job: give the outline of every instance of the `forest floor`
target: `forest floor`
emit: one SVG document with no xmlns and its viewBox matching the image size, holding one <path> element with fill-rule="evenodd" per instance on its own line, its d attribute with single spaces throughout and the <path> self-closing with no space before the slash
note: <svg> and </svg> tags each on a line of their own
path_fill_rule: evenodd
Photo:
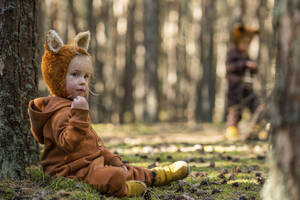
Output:
<svg viewBox="0 0 300 200">
<path fill-rule="evenodd" d="M 260 192 L 267 176 L 268 166 L 266 162 L 266 156 L 268 149 L 268 143 L 265 141 L 246 141 L 229 142 L 224 140 L 224 125 L 213 125 L 209 124 L 191 125 L 177 123 L 175 124 L 161 124 L 151 125 L 135 124 L 120 126 L 116 126 L 109 124 L 93 126 L 103 139 L 105 144 L 111 151 L 120 155 L 123 161 L 128 162 L 132 165 L 140 166 L 148 168 L 166 165 L 178 160 L 184 160 L 190 163 L 190 174 L 186 179 L 174 182 L 166 186 L 160 187 L 150 187 L 146 196 L 132 199 L 191 200 L 195 199 L 212 200 L 256 200 L 261 199 Z M 84 183 L 72 179 L 62 178 L 52 178 L 43 174 L 40 166 L 32 166 L 27 168 L 28 177 L 22 181 L 4 180 L 0 180 L 0 199 L 33 199 L 37 200 L 80 199 L 117 199 L 119 198 L 106 197 L 98 193 L 95 189 Z"/>
</svg>

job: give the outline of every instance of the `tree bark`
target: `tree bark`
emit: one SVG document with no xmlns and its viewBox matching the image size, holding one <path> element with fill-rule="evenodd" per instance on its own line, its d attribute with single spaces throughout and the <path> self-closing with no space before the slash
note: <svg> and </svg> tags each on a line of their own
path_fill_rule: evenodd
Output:
<svg viewBox="0 0 300 200">
<path fill-rule="evenodd" d="M 276 35 L 277 48 L 276 73 L 276 80 L 271 118 L 272 122 L 271 137 L 273 156 L 271 160 L 271 168 L 268 183 L 264 186 L 263 197 L 266 200 L 277 200 L 281 199 L 294 200 L 298 200 L 300 196 L 300 136 L 299 132 L 300 128 L 300 92 L 299 88 L 300 82 L 300 41 L 299 37 L 300 33 L 300 0 L 292 0 L 280 1 L 275 1 L 274 18 L 274 31 Z"/>
<path fill-rule="evenodd" d="M 36 60 L 37 54 L 37 1 L 0 0 L 0 10 L 1 14 L 0 23 L 1 30 L 0 35 L 0 45 L 1 49 L 0 54 L 0 133 L 0 178 L 22 178 L 25 174 L 25 167 L 38 161 L 39 157 L 39 149 L 30 132 L 30 125 L 27 110 L 28 101 L 37 96 L 37 79 L 38 72 Z"/>
</svg>

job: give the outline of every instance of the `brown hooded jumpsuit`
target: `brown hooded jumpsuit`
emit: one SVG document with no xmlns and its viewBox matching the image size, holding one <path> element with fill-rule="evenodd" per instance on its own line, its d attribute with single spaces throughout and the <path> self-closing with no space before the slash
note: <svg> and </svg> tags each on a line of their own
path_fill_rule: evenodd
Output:
<svg viewBox="0 0 300 200">
<path fill-rule="evenodd" d="M 53 97 L 43 97 L 30 101 L 29 106 L 29 113 L 31 125 L 31 131 L 34 137 L 39 143 L 44 145 L 43 155 L 41 159 L 41 164 L 45 173 L 54 176 L 62 176 L 82 180 L 94 186 L 102 193 L 112 196 L 127 196 L 126 180 L 138 180 L 143 181 L 150 186 L 153 178 L 152 171 L 141 167 L 135 167 L 122 163 L 120 157 L 110 152 L 104 145 L 100 137 L 98 137 L 95 131 L 91 126 L 89 114 L 88 110 L 77 109 L 71 108 L 72 101 L 65 98 L 51 96 Z M 122 167 L 124 164 L 128 170 L 128 176 Z"/>
</svg>

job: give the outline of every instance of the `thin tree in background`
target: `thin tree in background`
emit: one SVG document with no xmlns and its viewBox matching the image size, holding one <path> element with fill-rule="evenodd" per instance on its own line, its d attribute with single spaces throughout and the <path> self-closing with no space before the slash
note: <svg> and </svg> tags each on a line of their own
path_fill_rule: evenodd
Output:
<svg viewBox="0 0 300 200">
<path fill-rule="evenodd" d="M 92 88 L 93 95 L 91 92 L 90 94 L 89 103 L 90 101 L 91 111 L 91 116 L 94 123 L 98 123 L 102 121 L 104 109 L 102 105 L 103 104 L 101 96 L 96 92 L 96 94 L 94 94 L 95 91 L 93 86 L 102 85 L 103 77 L 102 71 L 103 65 L 98 56 L 98 51 L 97 30 L 97 23 L 102 13 L 102 8 L 99 15 L 98 12 L 94 12 L 94 9 L 93 4 L 94 0 L 87 0 L 86 2 L 87 12 L 86 14 L 87 28 L 91 33 L 91 39 L 89 51 L 92 54 L 94 73 L 92 77 Z"/>
<path fill-rule="evenodd" d="M 68 0 L 68 3 L 71 14 L 71 19 L 72 25 L 76 34 L 77 33 L 79 32 L 78 24 L 76 23 L 78 23 L 77 18 L 77 14 L 76 9 L 75 9 L 73 0 Z"/>
<path fill-rule="evenodd" d="M 202 66 L 202 76 L 197 86 L 197 99 L 196 112 L 195 117 L 196 115 L 196 121 L 212 121 L 215 104 L 215 98 L 216 88 L 215 90 L 216 82 L 216 61 L 214 45 L 214 24 L 216 16 L 216 10 L 215 1 L 204 0 L 202 3 L 203 14 L 201 22 L 200 45 L 200 59 Z"/>
<path fill-rule="evenodd" d="M 247 6 L 246 0 L 237 0 L 237 5 L 236 10 L 237 8 L 236 13 L 237 11 L 236 16 L 236 18 L 234 23 L 238 22 L 243 23 L 245 23 L 246 14 Z"/>
<path fill-rule="evenodd" d="M 126 59 L 125 68 L 123 76 L 123 81 L 122 85 L 124 88 L 124 93 L 121 104 L 120 117 L 120 121 L 121 123 L 134 121 L 134 93 L 133 80 L 135 76 L 135 63 L 134 61 L 136 48 L 136 44 L 134 36 L 135 30 L 135 19 L 134 15 L 135 15 L 136 2 L 135 0 L 131 0 L 128 5 L 127 19 L 126 52 Z"/>
<path fill-rule="evenodd" d="M 58 28 L 57 19 L 58 21 L 58 11 L 59 7 L 57 2 L 56 1 L 52 1 L 51 4 L 51 8 L 49 16 L 49 22 L 50 28 L 57 30 Z"/>
<path fill-rule="evenodd" d="M 300 91 L 299 87 L 300 83 L 300 22 L 299 18 L 300 14 L 300 0 L 292 0 L 280 1 L 275 1 L 274 18 L 274 31 L 276 35 L 277 48 L 276 73 L 276 79 L 273 104 L 272 109 L 272 123 L 271 140 L 273 155 L 271 161 L 271 167 L 268 181 L 264 187 L 263 196 L 264 200 L 299 200 L 300 194 L 300 136 L 299 132 L 300 128 Z"/>
<path fill-rule="evenodd" d="M 116 16 L 114 12 L 114 4 L 117 2 L 106 0 L 106 6 L 108 11 L 108 20 L 105 21 L 105 27 L 107 40 L 107 44 L 106 57 L 104 70 L 105 78 L 104 76 L 105 82 L 104 89 L 105 93 L 102 96 L 107 113 L 106 119 L 115 123 L 119 123 L 119 110 L 120 104 L 119 106 L 120 101 L 118 97 L 117 91 L 119 84 L 119 75 L 117 67 L 117 59 L 119 59 L 117 56 L 117 46 L 119 41 L 119 37 L 117 29 L 117 24 L 119 16 Z"/>
<path fill-rule="evenodd" d="M 66 12 L 63 16 L 62 18 L 64 19 L 62 21 L 63 25 L 62 32 L 63 34 L 62 33 L 63 37 L 63 41 L 66 41 L 66 43 L 69 39 L 69 30 L 70 12 Z M 67 1 L 66 3 L 64 0 L 63 5 L 64 9 L 67 10 L 69 5 Z M 44 37 L 44 34 L 43 35 Z"/>
<path fill-rule="evenodd" d="M 259 35 L 259 47 L 258 52 L 257 63 L 259 67 L 259 78 L 261 87 L 261 91 L 260 94 L 265 98 L 268 93 L 268 92 L 270 80 L 273 80 L 273 74 L 271 73 L 274 66 L 272 64 L 272 58 L 274 58 L 274 49 L 272 41 L 271 31 L 269 31 L 267 25 L 269 25 L 265 22 L 270 19 L 268 19 L 268 14 L 270 11 L 270 9 L 267 4 L 268 4 L 268 0 L 259 0 L 259 2 L 256 13 L 258 19 L 259 25 L 260 34 Z"/>
<path fill-rule="evenodd" d="M 1 14 L 0 23 L 1 28 L 0 37 L 0 44 L 1 48 L 0 57 L 0 136 L 0 178 L 22 178 L 25 174 L 25 167 L 38 161 L 39 155 L 38 146 L 34 140 L 30 132 L 30 125 L 27 110 L 28 101 L 37 96 L 37 77 L 38 73 L 36 60 L 37 52 L 37 48 L 36 44 L 37 40 L 37 15 L 37 1 L 2 0 L 0 3 L 0 10 Z"/>
<path fill-rule="evenodd" d="M 158 120 L 158 116 L 160 109 L 160 94 L 159 90 L 158 69 L 158 61 L 160 45 L 159 20 L 159 0 L 144 0 L 144 35 L 145 57 L 145 69 L 144 73 L 145 85 L 145 99 L 144 120 L 148 122 L 153 122 Z"/>
<path fill-rule="evenodd" d="M 175 121 L 183 121 L 186 116 L 186 111 L 188 106 L 189 100 L 189 92 L 191 92 L 185 88 L 190 86 L 191 78 L 189 74 L 188 69 L 189 59 L 187 53 L 187 47 L 186 47 L 190 30 L 188 26 L 188 21 L 191 17 L 191 11 L 189 8 L 189 2 L 186 0 L 180 2 L 178 7 L 178 13 L 179 17 L 178 22 L 179 35 L 177 43 L 176 53 L 177 65 L 177 69 L 178 79 L 176 83 L 176 96 L 177 101 L 175 102 L 176 110 L 176 116 Z"/>
</svg>

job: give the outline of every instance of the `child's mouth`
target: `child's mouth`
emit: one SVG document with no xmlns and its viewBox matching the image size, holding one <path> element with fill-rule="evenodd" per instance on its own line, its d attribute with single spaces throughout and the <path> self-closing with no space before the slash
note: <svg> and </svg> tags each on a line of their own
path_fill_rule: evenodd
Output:
<svg viewBox="0 0 300 200">
<path fill-rule="evenodd" d="M 84 93 L 86 91 L 83 89 L 77 89 L 77 92 Z"/>
</svg>

